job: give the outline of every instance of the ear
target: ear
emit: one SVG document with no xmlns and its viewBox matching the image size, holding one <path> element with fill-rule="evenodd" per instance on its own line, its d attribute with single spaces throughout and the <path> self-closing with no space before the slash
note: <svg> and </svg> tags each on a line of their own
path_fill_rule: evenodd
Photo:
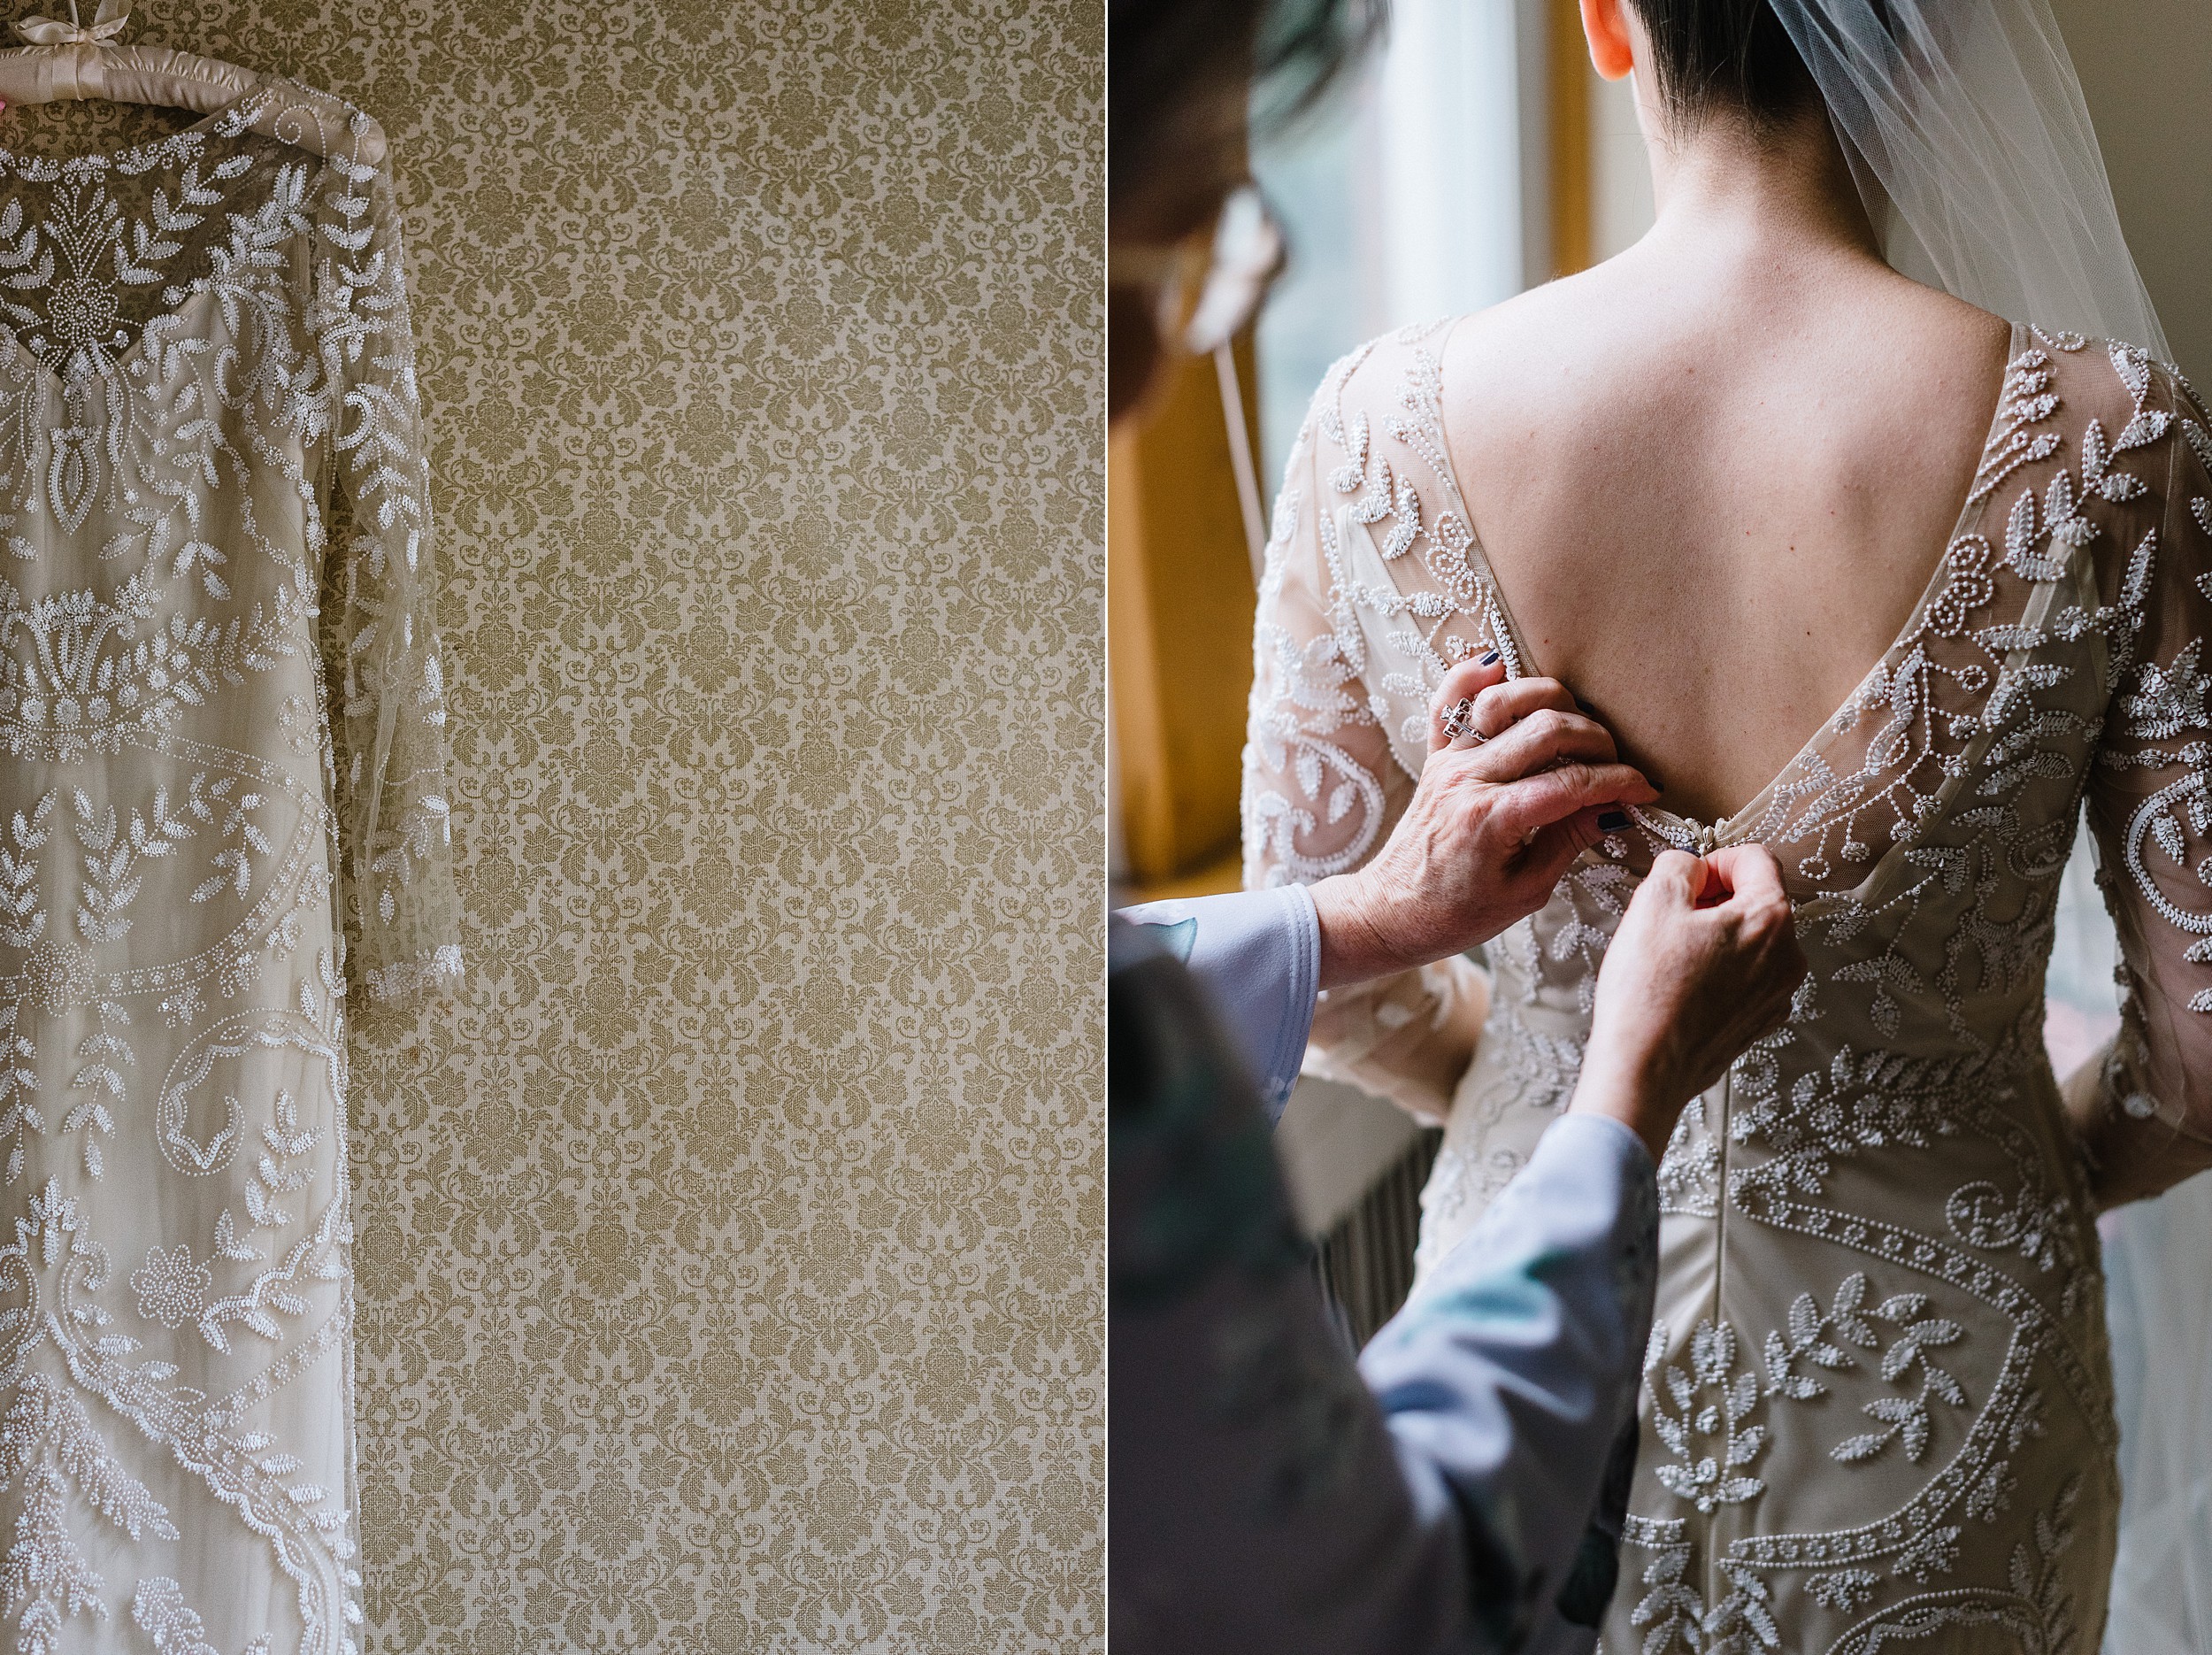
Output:
<svg viewBox="0 0 2212 1655">
<path fill-rule="evenodd" d="M 1593 64 L 1599 76 L 1609 81 L 1628 78 L 1633 67 L 1633 55 L 1627 18 L 1624 11 L 1624 0 L 1579 0 L 1580 12 Z"/>
</svg>

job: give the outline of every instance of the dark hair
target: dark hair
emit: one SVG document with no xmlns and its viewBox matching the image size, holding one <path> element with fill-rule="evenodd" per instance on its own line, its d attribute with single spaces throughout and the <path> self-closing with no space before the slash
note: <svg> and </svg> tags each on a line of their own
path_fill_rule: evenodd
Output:
<svg viewBox="0 0 2212 1655">
<path fill-rule="evenodd" d="M 1364 50 L 1383 23 L 1385 0 L 1109 0 L 1109 217 L 1143 202 L 1190 200 L 1208 213 L 1241 178 L 1242 141 L 1248 119 L 1263 129 L 1288 122 L 1314 105 Z"/>
<path fill-rule="evenodd" d="M 1818 102 L 1819 89 L 1768 0 L 1630 0 L 1649 38 L 1657 92 L 1677 123 L 1691 126 L 1717 114 L 1739 118 L 1759 128 L 1785 125 Z"/>
</svg>

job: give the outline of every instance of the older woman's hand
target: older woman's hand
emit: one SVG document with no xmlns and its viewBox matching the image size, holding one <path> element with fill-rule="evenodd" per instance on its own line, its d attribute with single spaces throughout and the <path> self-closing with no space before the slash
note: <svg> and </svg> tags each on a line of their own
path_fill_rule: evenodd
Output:
<svg viewBox="0 0 2212 1655">
<path fill-rule="evenodd" d="M 1686 1103 L 1719 1078 L 1745 1047 L 1781 1023 L 1806 970 L 1778 865 L 1764 846 L 1748 844 L 1726 848 L 1701 858 L 1676 850 L 1662 853 L 1635 894 L 1609 945 L 1596 984 L 1594 1018 L 1571 1111 L 1605 1114 L 1631 1126 L 1658 1160 Z"/>
<path fill-rule="evenodd" d="M 1424 965 L 1482 943 L 1541 907 L 1574 858 L 1601 835 L 1600 818 L 1620 803 L 1648 804 L 1658 795 L 1637 770 L 1619 762 L 1610 734 L 1578 712 L 1573 697 L 1556 681 L 1534 677 L 1504 682 L 1504 669 L 1494 656 L 1463 663 L 1447 674 L 1431 710 L 1429 754 L 1412 800 L 1381 851 L 1360 870 L 1316 882 L 1310 889 L 1321 929 L 1320 987 L 1331 988 Z M 1462 702 L 1461 735 L 1447 727 Z"/>
</svg>

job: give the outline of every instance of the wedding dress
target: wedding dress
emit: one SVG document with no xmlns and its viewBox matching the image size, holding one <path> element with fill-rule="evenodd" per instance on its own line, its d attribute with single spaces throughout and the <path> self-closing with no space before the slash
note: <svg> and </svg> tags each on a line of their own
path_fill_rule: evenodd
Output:
<svg viewBox="0 0 2212 1655">
<path fill-rule="evenodd" d="M 1647 808 L 1578 860 L 1545 908 L 1492 944 L 1490 1009 L 1472 1063 L 1448 1097 L 1430 1079 L 1476 970 L 1462 959 L 1326 998 L 1314 1026 L 1319 1066 L 1448 1120 L 1425 1204 L 1419 1266 L 1429 1270 L 1524 1161 L 1572 1089 L 1599 962 L 1627 899 L 1659 850 L 1763 842 L 1780 859 L 1811 968 L 1787 1021 L 1689 1108 L 1663 1163 L 1662 1282 L 1642 1405 L 1643 1440 L 1608 1651 L 1873 1651 L 1934 1636 L 1944 1651 L 2089 1651 L 2102 1624 L 2119 1497 L 2095 1216 L 2101 1196 L 2163 1187 L 2212 1159 L 2200 1123 L 2212 1102 L 2212 422 L 2177 377 L 2134 347 L 2019 327 L 1969 501 L 1905 629 L 1847 703 L 1745 809 L 1709 824 Z M 1248 880 L 1313 880 L 1360 863 L 1389 831 L 1423 764 L 1427 704 L 1447 664 L 1494 644 L 1514 675 L 1541 672 L 1486 566 L 1448 457 L 1439 325 L 1375 343 L 1332 370 L 1292 455 L 1266 557 L 1247 763 Z M 2066 1118 L 2043 1043 L 2043 982 L 2055 899 L 2085 795 L 2128 963 L 2126 1020 L 2100 1080 L 2103 1126 L 2087 1151 Z"/>
<path fill-rule="evenodd" d="M 21 1655 L 142 1647 L 189 1655 L 356 1651 L 361 1620 L 353 1454 L 342 886 L 357 918 L 356 980 L 385 997 L 457 978 L 423 444 L 395 198 L 373 121 L 325 94 L 272 79 L 188 131 L 111 154 L 57 160 L 0 152 L 0 1632 Z"/>
</svg>

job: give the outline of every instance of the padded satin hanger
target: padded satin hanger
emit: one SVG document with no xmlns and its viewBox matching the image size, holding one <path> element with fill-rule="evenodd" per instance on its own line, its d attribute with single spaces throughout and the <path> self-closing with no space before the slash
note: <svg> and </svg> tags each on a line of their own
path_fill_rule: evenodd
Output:
<svg viewBox="0 0 2212 1655">
<path fill-rule="evenodd" d="M 211 114 L 232 105 L 265 80 L 260 72 L 218 58 L 172 49 L 119 44 L 118 38 L 129 19 L 130 0 L 102 0 L 94 23 L 82 25 L 76 0 L 69 0 L 69 21 L 35 15 L 14 25 L 28 45 L 0 50 L 0 105 L 26 105 L 70 99 L 96 98 Z M 383 159 L 384 140 L 373 120 L 362 131 L 341 100 L 304 88 L 288 89 L 286 107 L 274 114 L 268 129 L 282 139 L 326 156 L 342 144 L 348 153 L 372 166 Z"/>
</svg>

